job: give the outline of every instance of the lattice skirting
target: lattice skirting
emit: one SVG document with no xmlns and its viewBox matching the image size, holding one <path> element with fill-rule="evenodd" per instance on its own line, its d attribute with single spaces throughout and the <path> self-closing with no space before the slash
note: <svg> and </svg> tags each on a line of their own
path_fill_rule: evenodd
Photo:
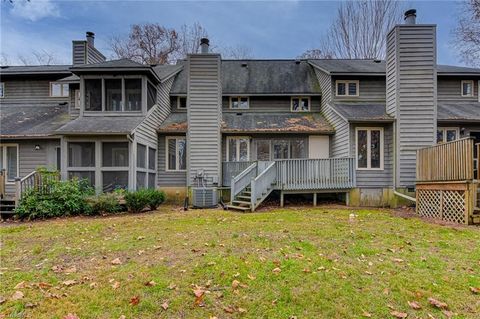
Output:
<svg viewBox="0 0 480 319">
<path fill-rule="evenodd" d="M 466 223 L 466 213 L 465 215 L 466 207 L 466 190 L 441 190 L 417 189 L 417 211 L 420 216 L 431 218 L 439 219 L 450 222 L 461 223 Z"/>
</svg>

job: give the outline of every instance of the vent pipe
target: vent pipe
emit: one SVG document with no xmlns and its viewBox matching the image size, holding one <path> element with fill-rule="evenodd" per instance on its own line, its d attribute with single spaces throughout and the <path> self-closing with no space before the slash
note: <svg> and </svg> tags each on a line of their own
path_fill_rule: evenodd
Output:
<svg viewBox="0 0 480 319">
<path fill-rule="evenodd" d="M 201 38 L 200 42 L 201 52 L 202 53 L 204 54 L 209 52 L 209 39 L 207 38 Z"/>
<path fill-rule="evenodd" d="M 87 31 L 86 34 L 86 40 L 89 46 L 94 47 L 94 43 L 95 33 L 93 32 Z"/>
<path fill-rule="evenodd" d="M 416 24 L 416 9 L 410 9 L 405 12 L 404 21 L 405 19 L 405 24 L 409 25 L 413 25 Z"/>
</svg>

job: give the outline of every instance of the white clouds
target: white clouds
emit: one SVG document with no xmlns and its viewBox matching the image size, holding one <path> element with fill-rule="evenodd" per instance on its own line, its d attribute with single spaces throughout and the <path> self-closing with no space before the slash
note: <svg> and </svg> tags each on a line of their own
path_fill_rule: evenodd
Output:
<svg viewBox="0 0 480 319">
<path fill-rule="evenodd" d="M 60 11 L 57 5 L 50 0 L 29 0 L 31 1 L 23 0 L 19 0 L 12 3 L 12 8 L 10 11 L 12 15 L 33 21 L 48 17 L 56 17 L 60 16 Z"/>
</svg>

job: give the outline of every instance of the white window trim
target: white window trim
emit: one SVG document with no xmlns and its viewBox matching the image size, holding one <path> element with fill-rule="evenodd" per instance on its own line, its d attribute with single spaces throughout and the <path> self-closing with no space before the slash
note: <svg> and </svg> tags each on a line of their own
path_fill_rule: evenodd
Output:
<svg viewBox="0 0 480 319">
<path fill-rule="evenodd" d="M 7 153 L 6 148 L 8 147 L 12 147 L 12 146 L 16 147 L 17 151 L 17 165 L 16 177 L 20 177 L 20 172 L 19 174 L 20 169 L 19 160 L 20 162 L 19 151 L 19 144 L 15 143 L 7 143 L 3 144 L 4 143 L 0 144 L 0 148 L 3 148 L 2 157 L 3 155 L 2 161 L 5 166 L 6 166 L 7 160 Z M 8 180 L 8 177 L 5 177 L 5 184 L 6 184 L 10 185 L 15 184 L 15 180 L 11 181 Z"/>
<path fill-rule="evenodd" d="M 377 171 L 384 170 L 384 127 L 356 127 L 355 132 L 355 154 L 356 170 Z M 380 168 L 371 168 L 371 131 L 375 130 L 380 130 Z M 359 150 L 358 145 L 358 131 L 363 130 L 367 131 L 367 168 L 360 168 L 358 165 L 358 155 Z"/>
<path fill-rule="evenodd" d="M 49 97 L 60 98 L 67 98 L 70 96 L 69 93 L 70 89 L 69 88 L 66 95 L 64 95 L 63 89 L 64 85 L 68 85 L 68 83 L 64 83 L 56 81 L 51 81 L 53 82 L 49 82 Z M 52 95 L 52 85 L 55 84 L 59 84 L 61 88 L 61 95 L 57 96 Z"/>
<path fill-rule="evenodd" d="M 177 96 L 177 109 L 182 110 L 186 110 L 187 108 L 187 104 L 185 103 L 186 106 L 184 107 L 180 107 L 181 103 L 180 104 L 180 99 L 183 99 L 184 98 L 187 103 L 187 97 L 185 96 Z"/>
<path fill-rule="evenodd" d="M 229 99 L 229 108 L 235 110 L 243 110 L 250 109 L 250 100 L 248 96 L 231 96 Z M 246 108 L 233 108 L 233 103 L 231 102 L 236 99 L 240 105 L 240 101 L 242 98 L 246 98 L 247 99 L 247 103 L 248 107 Z"/>
<path fill-rule="evenodd" d="M 0 98 L 4 98 L 5 96 L 5 82 L 0 82 L 0 86 L 2 89 L 2 95 L 0 95 Z"/>
<path fill-rule="evenodd" d="M 359 84 L 359 80 L 336 80 L 335 85 L 335 96 L 338 97 L 357 97 L 360 95 L 359 88 L 360 90 Z M 344 83 L 346 86 L 345 95 L 339 95 L 338 92 L 338 84 L 340 83 Z M 356 85 L 356 95 L 350 95 L 349 92 L 348 87 L 350 83 L 355 83 Z"/>
<path fill-rule="evenodd" d="M 186 169 L 179 169 L 179 154 L 178 139 L 184 139 L 186 143 L 186 136 L 166 136 L 165 142 L 165 171 L 168 172 L 186 172 Z M 168 150 L 169 140 L 175 140 L 175 144 L 176 148 L 175 147 L 176 164 L 175 162 L 176 169 L 169 169 L 168 164 L 168 155 L 169 157 Z M 187 159 L 188 161 L 188 156 Z"/>
<path fill-rule="evenodd" d="M 230 151 L 229 144 L 230 140 L 236 140 L 235 146 L 236 148 L 236 160 L 231 162 L 240 162 L 239 158 L 240 156 L 240 145 L 239 140 L 243 139 L 247 139 L 247 161 L 250 161 L 250 142 L 251 138 L 248 136 L 228 136 L 226 142 L 226 158 L 227 162 L 230 162 L 229 157 L 229 149 Z"/>
<path fill-rule="evenodd" d="M 311 110 L 311 97 L 305 96 L 292 96 L 291 99 L 291 109 L 290 107 L 291 112 L 299 113 L 304 112 L 310 112 Z M 293 100 L 298 98 L 300 103 L 302 99 L 308 99 L 308 110 L 294 110 L 293 107 Z"/>
<path fill-rule="evenodd" d="M 457 127 L 437 127 L 437 131 L 440 130 L 444 131 L 443 132 L 443 141 L 441 142 L 437 142 L 437 144 L 444 143 L 448 142 L 447 141 L 447 131 L 455 131 L 456 133 L 456 139 L 454 140 L 458 140 L 460 137 L 460 129 Z M 436 141 L 436 138 L 435 139 Z"/>
<path fill-rule="evenodd" d="M 461 96 L 464 97 L 473 97 L 474 95 L 474 81 L 472 80 L 462 80 L 461 83 Z M 470 83 L 471 85 L 471 94 L 464 95 L 463 92 L 463 87 L 464 83 Z"/>
</svg>

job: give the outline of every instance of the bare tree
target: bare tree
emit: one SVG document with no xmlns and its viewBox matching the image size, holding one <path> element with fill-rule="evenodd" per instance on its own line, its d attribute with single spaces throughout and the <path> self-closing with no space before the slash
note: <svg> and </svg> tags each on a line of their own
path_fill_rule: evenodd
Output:
<svg viewBox="0 0 480 319">
<path fill-rule="evenodd" d="M 332 54 L 325 52 L 320 49 L 310 49 L 306 51 L 301 55 L 297 58 L 304 59 L 333 59 Z"/>
<path fill-rule="evenodd" d="M 6 53 L 2 52 L 1 54 L 0 52 L 0 66 L 6 66 L 10 65 L 10 61 L 9 57 Z"/>
<path fill-rule="evenodd" d="M 363 59 L 384 58 L 386 46 L 386 34 L 393 26 L 401 21 L 401 16 L 402 9 L 399 2 L 390 0 L 364 1 L 355 1 L 343 2 L 338 9 L 337 16 L 328 30 L 326 36 L 320 44 L 319 49 L 314 49 L 326 56 L 330 56 L 334 58 Z"/>
<path fill-rule="evenodd" d="M 131 26 L 130 32 L 127 38 L 113 37 L 110 44 L 112 50 L 116 58 L 127 58 L 140 63 L 149 64 L 164 64 L 172 62 L 174 58 L 174 54 L 178 49 L 178 34 L 176 30 L 167 28 L 158 24 L 148 23 L 143 25 L 136 24 Z"/>
<path fill-rule="evenodd" d="M 237 45 L 235 46 L 226 46 L 219 49 L 220 52 L 222 56 L 222 58 L 233 59 L 240 59 L 238 60 L 247 59 L 251 59 L 253 58 L 253 54 L 251 48 L 241 45 Z"/>
<path fill-rule="evenodd" d="M 454 37 L 454 44 L 457 49 L 462 60 L 464 63 L 474 66 L 480 66 L 480 0 L 469 0 L 462 3 L 462 7 L 461 14 L 458 20 L 458 23 L 453 33 Z"/>
<path fill-rule="evenodd" d="M 17 57 L 21 64 L 26 65 L 51 65 L 58 64 L 61 62 L 56 56 L 53 52 L 50 52 L 46 50 L 43 49 L 39 51 L 36 50 L 32 51 L 30 55 L 26 55 L 20 54 Z"/>
<path fill-rule="evenodd" d="M 177 54 L 177 59 L 181 59 L 185 58 L 188 54 L 193 53 L 200 53 L 200 42 L 201 38 L 208 38 L 208 34 L 205 28 L 199 23 L 195 22 L 194 24 L 190 26 L 185 24 L 181 26 L 179 33 L 178 47 Z"/>
</svg>

